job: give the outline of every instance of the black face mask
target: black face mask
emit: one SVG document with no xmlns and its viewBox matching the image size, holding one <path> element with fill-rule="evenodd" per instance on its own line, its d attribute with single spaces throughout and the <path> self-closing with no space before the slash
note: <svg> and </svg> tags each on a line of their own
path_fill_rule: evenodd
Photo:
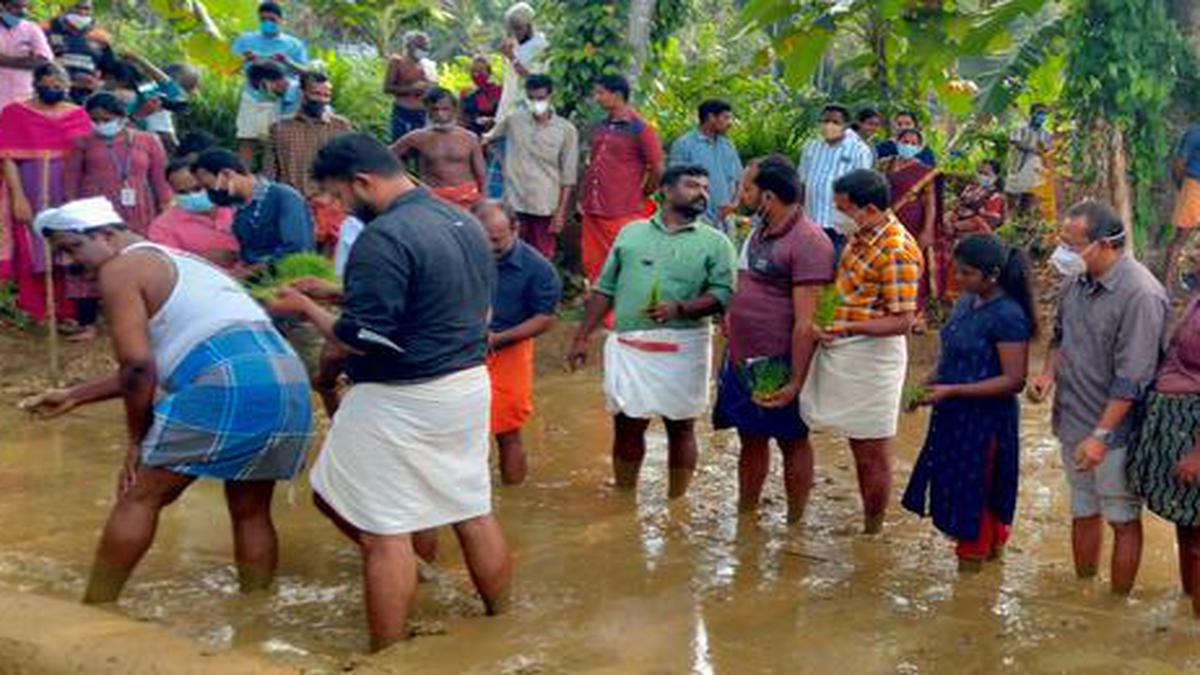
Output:
<svg viewBox="0 0 1200 675">
<path fill-rule="evenodd" d="M 47 105 L 53 105 L 64 101 L 67 97 L 67 90 L 56 87 L 49 87 L 42 85 L 36 85 L 35 90 L 40 101 Z"/>
<path fill-rule="evenodd" d="M 352 215 L 364 224 L 370 223 L 378 217 L 378 214 L 374 207 L 364 201 L 353 206 L 351 210 Z"/>
<path fill-rule="evenodd" d="M 225 189 L 208 189 L 207 192 L 210 200 L 215 206 L 225 207 L 236 206 L 242 203 L 241 199 Z"/>
<path fill-rule="evenodd" d="M 70 100 L 77 105 L 84 105 L 85 101 L 94 93 L 91 89 L 76 88 L 71 88 L 69 95 Z"/>
<path fill-rule="evenodd" d="M 305 100 L 302 105 L 302 112 L 307 116 L 311 118 L 322 118 L 327 110 L 328 104 L 322 101 L 309 100 Z"/>
<path fill-rule="evenodd" d="M 707 198 L 703 197 L 699 197 L 688 204 L 678 205 L 673 207 L 677 214 L 688 220 L 693 220 L 702 214 L 707 210 L 708 202 Z"/>
</svg>

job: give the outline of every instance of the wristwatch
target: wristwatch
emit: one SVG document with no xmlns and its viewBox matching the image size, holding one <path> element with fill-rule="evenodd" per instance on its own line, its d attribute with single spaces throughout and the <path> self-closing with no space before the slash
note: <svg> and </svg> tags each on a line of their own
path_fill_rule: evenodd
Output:
<svg viewBox="0 0 1200 675">
<path fill-rule="evenodd" d="M 1102 428 L 1096 428 L 1091 432 L 1091 437 L 1100 441 L 1111 448 L 1114 444 L 1115 440 L 1115 435 L 1114 430 Z"/>
</svg>

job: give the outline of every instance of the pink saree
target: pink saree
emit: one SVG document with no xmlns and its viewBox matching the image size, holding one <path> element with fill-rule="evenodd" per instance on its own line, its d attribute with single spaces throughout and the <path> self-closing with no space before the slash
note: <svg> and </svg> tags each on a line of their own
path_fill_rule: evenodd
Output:
<svg viewBox="0 0 1200 675">
<path fill-rule="evenodd" d="M 62 204 L 66 198 L 64 175 L 65 160 L 74 149 L 79 138 L 92 132 L 91 120 L 82 108 L 75 107 L 56 116 L 36 110 L 24 102 L 14 102 L 0 110 L 0 161 L 11 161 L 17 170 L 24 195 L 34 212 Z M 19 308 L 40 322 L 45 318 L 47 309 L 45 248 L 41 236 L 33 230 L 29 222 L 17 221 L 13 213 L 10 186 L 4 184 L 0 189 L 0 277 L 16 281 Z M 69 286 L 84 283 L 82 279 L 66 277 L 64 261 L 50 261 L 54 268 L 56 312 L 60 317 L 69 318 L 74 311 L 67 298 L 72 297 Z"/>
</svg>

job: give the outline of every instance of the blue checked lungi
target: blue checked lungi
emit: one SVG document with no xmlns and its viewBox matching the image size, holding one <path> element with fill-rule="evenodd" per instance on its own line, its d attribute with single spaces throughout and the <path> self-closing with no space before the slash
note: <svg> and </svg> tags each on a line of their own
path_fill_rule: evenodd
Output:
<svg viewBox="0 0 1200 675">
<path fill-rule="evenodd" d="M 290 346 L 269 323 L 230 327 L 193 348 L 163 383 L 164 395 L 155 402 L 153 423 L 141 446 L 141 461 L 145 466 L 159 467 L 189 475 L 228 480 L 276 480 L 293 478 L 300 470 L 313 435 L 309 380 L 304 366 Z"/>
</svg>

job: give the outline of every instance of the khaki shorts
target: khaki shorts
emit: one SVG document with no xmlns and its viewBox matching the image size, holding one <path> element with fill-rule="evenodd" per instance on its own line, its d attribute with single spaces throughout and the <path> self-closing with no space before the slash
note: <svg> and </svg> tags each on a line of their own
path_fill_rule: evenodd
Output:
<svg viewBox="0 0 1200 675">
<path fill-rule="evenodd" d="M 1118 524 L 1131 522 L 1141 517 L 1141 500 L 1129 490 L 1126 469 L 1127 448 L 1123 446 L 1110 449 L 1101 465 L 1089 471 L 1080 471 L 1075 468 L 1075 444 L 1062 443 L 1063 465 L 1071 495 L 1071 509 L 1073 518 L 1085 518 L 1100 515 L 1108 522 Z"/>
</svg>

